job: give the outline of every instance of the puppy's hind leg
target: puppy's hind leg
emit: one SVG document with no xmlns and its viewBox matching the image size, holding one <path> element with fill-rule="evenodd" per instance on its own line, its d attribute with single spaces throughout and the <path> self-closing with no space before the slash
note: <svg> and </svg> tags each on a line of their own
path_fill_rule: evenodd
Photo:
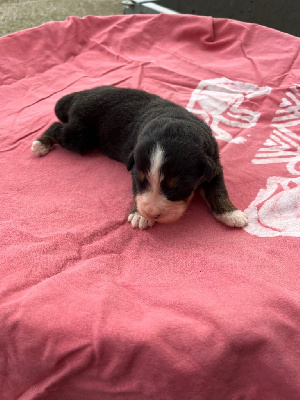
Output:
<svg viewBox="0 0 300 400">
<path fill-rule="evenodd" d="M 54 144 L 58 143 L 58 139 L 57 138 L 61 135 L 63 127 L 64 126 L 60 123 L 58 122 L 54 122 L 39 138 L 37 138 L 32 144 L 31 150 L 38 156 L 43 156 L 47 154 L 53 148 Z"/>
<path fill-rule="evenodd" d="M 235 207 L 230 200 L 225 186 L 222 170 L 209 182 L 203 183 L 203 187 L 204 197 L 211 209 L 216 219 L 221 222 L 228 226 L 233 227 L 242 228 L 248 224 L 248 219 L 245 213 Z"/>
</svg>

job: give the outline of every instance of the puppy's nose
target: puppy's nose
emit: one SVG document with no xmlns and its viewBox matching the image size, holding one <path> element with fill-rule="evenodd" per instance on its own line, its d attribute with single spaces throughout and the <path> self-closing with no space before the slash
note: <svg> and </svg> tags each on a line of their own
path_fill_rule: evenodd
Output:
<svg viewBox="0 0 300 400">
<path fill-rule="evenodd" d="M 161 215 L 161 213 L 149 213 L 151 212 L 147 213 L 147 216 L 152 219 L 157 220 Z"/>
</svg>

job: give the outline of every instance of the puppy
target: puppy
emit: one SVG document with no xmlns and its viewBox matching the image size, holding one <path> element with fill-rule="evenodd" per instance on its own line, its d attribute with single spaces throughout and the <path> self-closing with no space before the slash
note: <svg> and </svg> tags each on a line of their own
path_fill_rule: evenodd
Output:
<svg viewBox="0 0 300 400">
<path fill-rule="evenodd" d="M 217 143 L 208 125 L 182 107 L 172 102 L 141 90 L 105 86 L 66 95 L 58 101 L 55 107 L 55 113 L 60 122 L 53 123 L 32 145 L 32 151 L 39 156 L 45 155 L 57 144 L 69 150 L 84 154 L 96 149 L 110 157 L 127 165 L 127 169 L 131 171 L 134 200 L 134 206 L 128 217 L 133 228 L 145 229 L 156 222 L 169 223 L 176 221 L 184 214 L 196 190 L 200 189 L 204 197 L 216 219 L 231 227 L 243 227 L 248 224 L 246 215 L 231 203 L 225 186 Z"/>
</svg>

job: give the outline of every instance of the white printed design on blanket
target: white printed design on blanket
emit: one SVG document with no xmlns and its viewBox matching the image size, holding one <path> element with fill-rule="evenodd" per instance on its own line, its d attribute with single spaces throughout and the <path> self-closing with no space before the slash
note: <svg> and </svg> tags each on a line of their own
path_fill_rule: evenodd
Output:
<svg viewBox="0 0 300 400">
<path fill-rule="evenodd" d="M 300 133 L 296 132 L 300 125 L 300 93 L 299 86 L 293 86 L 286 93 L 280 105 L 280 109 L 276 113 L 272 121 L 273 132 L 256 155 L 252 163 L 257 164 L 285 163 L 288 171 L 292 176 L 287 178 L 283 177 L 269 177 L 267 181 L 266 188 L 260 190 L 255 199 L 245 211 L 249 219 L 249 225 L 244 229 L 249 233 L 260 237 L 291 236 L 300 237 L 300 231 Z"/>
<path fill-rule="evenodd" d="M 259 111 L 254 111 L 246 107 L 246 103 L 242 108 L 241 105 L 246 101 L 251 101 L 252 98 L 269 94 L 271 92 L 271 88 L 267 86 L 263 87 L 259 87 L 255 84 L 238 81 L 233 81 L 224 77 L 220 78 L 201 81 L 195 90 L 194 90 L 187 106 L 187 110 L 201 117 L 211 126 L 216 138 L 227 142 L 242 143 L 246 141 L 246 137 L 237 137 L 233 138 L 231 134 L 225 129 L 226 127 L 246 129 L 255 126 L 260 116 Z"/>
<path fill-rule="evenodd" d="M 300 171 L 296 172 L 295 169 L 295 164 L 299 161 L 300 151 L 300 134 L 295 132 L 300 124 L 300 87 L 295 86 L 290 88 L 286 93 L 286 97 L 283 98 L 280 107 L 272 121 L 273 132 L 260 149 L 252 162 L 255 164 L 287 163 L 287 168 L 292 174 L 296 173 L 300 175 Z"/>
<path fill-rule="evenodd" d="M 266 188 L 260 190 L 256 198 L 251 204 L 245 212 L 248 217 L 249 225 L 244 228 L 250 234 L 261 237 L 290 236 L 300 237 L 300 177 L 294 178 L 268 177 Z"/>
</svg>

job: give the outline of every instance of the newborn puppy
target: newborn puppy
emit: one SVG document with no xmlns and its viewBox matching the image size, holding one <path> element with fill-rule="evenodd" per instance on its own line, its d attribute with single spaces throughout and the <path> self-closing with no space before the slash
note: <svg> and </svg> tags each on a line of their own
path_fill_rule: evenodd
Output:
<svg viewBox="0 0 300 400">
<path fill-rule="evenodd" d="M 96 149 L 113 159 L 125 163 L 132 174 L 132 181 L 134 200 L 134 206 L 128 218 L 133 228 L 145 229 L 156 222 L 169 223 L 178 220 L 185 212 L 196 190 L 200 189 L 217 220 L 231 227 L 243 227 L 248 224 L 246 215 L 231 203 L 225 186 L 217 143 L 208 125 L 182 107 L 152 94 L 139 90 L 104 86 L 67 95 L 60 99 L 55 106 L 55 113 L 60 122 L 53 123 L 32 145 L 32 151 L 39 156 L 46 155 L 56 143 L 69 150 L 84 154 Z"/>
</svg>

